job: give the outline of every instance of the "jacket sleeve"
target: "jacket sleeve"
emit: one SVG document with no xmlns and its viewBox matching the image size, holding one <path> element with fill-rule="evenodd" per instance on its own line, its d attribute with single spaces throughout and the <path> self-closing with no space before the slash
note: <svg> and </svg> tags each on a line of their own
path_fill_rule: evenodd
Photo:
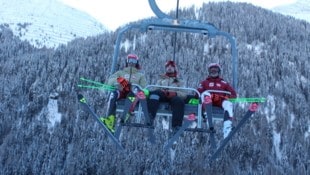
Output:
<svg viewBox="0 0 310 175">
<path fill-rule="evenodd" d="M 176 90 L 177 96 L 178 96 L 184 99 L 186 98 L 188 93 L 187 92 L 186 90 Z M 178 80 L 180 81 L 176 84 L 174 85 L 177 87 L 184 88 L 185 86 L 183 81 L 182 80 Z"/>
<path fill-rule="evenodd" d="M 197 91 L 201 93 L 205 91 L 205 88 L 203 87 L 204 85 L 204 81 L 200 82 L 198 86 Z"/>
<path fill-rule="evenodd" d="M 110 76 L 107 82 L 108 85 L 115 86 L 117 87 L 119 84 L 117 81 L 117 78 L 121 76 L 122 74 L 122 72 L 120 71 L 118 71 L 116 72 Z"/>
<path fill-rule="evenodd" d="M 236 98 L 237 96 L 237 94 L 233 87 L 229 84 L 227 84 L 226 89 L 228 91 L 231 93 L 230 98 Z"/>
<path fill-rule="evenodd" d="M 141 74 L 140 81 L 139 80 L 139 84 L 143 89 L 146 85 L 146 78 L 144 74 Z"/>
<path fill-rule="evenodd" d="M 163 80 L 159 79 L 156 81 L 156 85 L 162 86 L 162 81 Z"/>
</svg>

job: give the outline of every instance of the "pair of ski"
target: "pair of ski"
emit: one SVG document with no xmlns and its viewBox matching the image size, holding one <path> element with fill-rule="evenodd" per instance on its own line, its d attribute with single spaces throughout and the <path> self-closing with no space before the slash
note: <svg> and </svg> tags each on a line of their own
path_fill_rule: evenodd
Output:
<svg viewBox="0 0 310 175">
<path fill-rule="evenodd" d="M 82 105 L 96 120 L 103 128 L 105 132 L 112 141 L 116 144 L 119 149 L 124 150 L 124 148 L 120 142 L 119 139 L 120 134 L 123 126 L 143 127 L 148 128 L 149 140 L 151 143 L 155 143 L 155 137 L 153 131 L 154 127 L 152 125 L 151 127 L 151 122 L 149 116 L 148 117 L 147 103 L 145 95 L 144 95 L 140 90 L 135 97 L 132 97 L 126 98 L 125 102 L 124 111 L 122 116 L 121 121 L 117 127 L 115 134 L 112 133 L 107 127 L 100 119 L 100 118 L 89 105 L 86 100 L 84 96 L 80 94 L 78 94 L 78 99 L 79 101 Z M 135 107 L 138 102 L 142 105 L 142 109 L 144 113 L 145 119 L 146 124 L 134 123 L 128 123 L 129 119 L 127 118 L 127 114 L 128 114 L 133 111 L 134 111 Z"/>
<path fill-rule="evenodd" d="M 123 126 L 134 127 L 147 128 L 148 130 L 149 142 L 153 143 L 154 145 L 155 141 L 154 128 L 153 123 L 149 115 L 147 104 L 147 100 L 145 94 L 139 89 L 138 89 L 135 97 L 129 97 L 125 99 L 125 103 L 122 116 L 121 119 L 121 121 L 118 126 L 115 133 L 115 137 L 118 138 L 119 138 Z M 129 121 L 128 115 L 131 116 L 130 113 L 134 112 L 135 108 L 136 107 L 138 102 L 139 102 L 142 108 L 142 111 L 144 115 L 144 124 L 142 123 L 130 123 Z"/>
<path fill-rule="evenodd" d="M 176 142 L 183 132 L 187 130 L 189 126 L 191 126 L 193 122 L 196 122 L 196 117 L 194 118 L 190 118 L 188 117 L 183 120 L 183 124 L 182 125 L 174 135 L 165 143 L 164 148 L 166 150 L 167 150 L 172 147 L 172 145 L 176 143 Z M 211 147 L 214 148 L 216 147 L 214 135 L 215 131 L 212 122 L 212 103 L 208 103 L 210 104 L 206 104 L 205 108 L 207 112 L 207 115 L 211 117 L 208 117 L 209 129 L 210 130 L 202 130 L 202 132 L 206 132 L 210 133 L 211 141 Z"/>
<path fill-rule="evenodd" d="M 119 137 L 123 126 L 140 127 L 148 128 L 149 138 L 150 143 L 155 143 L 155 137 L 153 133 L 153 131 L 154 127 L 149 125 L 151 123 L 150 119 L 148 115 L 147 103 L 146 98 L 144 94 L 139 86 L 134 84 L 133 87 L 133 93 L 137 92 L 135 96 L 130 96 L 125 99 L 125 104 L 124 108 L 125 108 L 119 124 L 115 133 L 115 134 L 111 133 L 109 129 L 104 125 L 100 119 L 100 118 L 93 110 L 86 101 L 85 97 L 83 95 L 79 94 L 78 95 L 78 99 L 79 101 L 85 108 L 100 124 L 104 129 L 104 130 L 111 139 L 120 149 L 124 150 L 123 146 L 120 144 Z M 83 88 L 97 89 L 110 91 L 114 91 L 117 89 L 113 86 L 109 85 L 101 83 L 102 82 L 95 81 L 81 77 L 80 80 L 85 83 L 78 84 L 78 87 Z M 129 120 L 127 115 L 134 111 L 136 106 L 136 105 L 139 101 L 141 103 L 142 109 L 144 113 L 146 123 L 148 123 L 149 124 L 133 123 L 128 123 L 127 121 Z"/>
<path fill-rule="evenodd" d="M 80 103 L 84 108 L 84 109 L 90 113 L 103 128 L 105 132 L 108 136 L 116 145 L 119 149 L 124 150 L 124 148 L 120 142 L 118 138 L 115 137 L 113 133 L 111 133 L 109 129 L 107 127 L 100 119 L 100 118 L 89 105 L 86 100 L 84 96 L 80 94 L 78 94 L 78 99 Z"/>
<path fill-rule="evenodd" d="M 212 118 L 212 103 L 209 103 L 205 105 L 205 109 L 207 113 L 208 118 L 209 130 L 206 132 L 210 133 L 210 138 L 211 150 L 212 154 L 210 158 L 210 160 L 215 160 L 220 153 L 231 139 L 233 135 L 235 135 L 238 131 L 246 122 L 251 116 L 254 112 L 255 113 L 258 107 L 257 103 L 251 103 L 250 107 L 239 123 L 237 125 L 230 133 L 221 143 L 219 147 L 216 149 L 215 133 L 216 133 L 213 125 Z M 164 146 L 164 149 L 167 150 L 176 142 L 181 135 L 192 123 L 196 121 L 196 119 L 192 119 L 186 118 L 185 119 L 181 128 L 168 140 Z"/>
</svg>

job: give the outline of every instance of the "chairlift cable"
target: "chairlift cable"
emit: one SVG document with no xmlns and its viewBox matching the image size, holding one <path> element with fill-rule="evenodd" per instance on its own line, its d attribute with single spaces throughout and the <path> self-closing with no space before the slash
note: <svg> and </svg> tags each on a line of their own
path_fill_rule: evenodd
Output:
<svg viewBox="0 0 310 175">
<path fill-rule="evenodd" d="M 177 32 L 174 32 L 174 44 L 173 42 L 174 46 L 173 59 L 173 61 L 176 61 L 175 55 L 176 51 L 176 44 L 177 36 Z M 176 11 L 176 20 L 178 20 L 178 16 L 179 6 L 179 0 L 177 0 Z"/>
</svg>

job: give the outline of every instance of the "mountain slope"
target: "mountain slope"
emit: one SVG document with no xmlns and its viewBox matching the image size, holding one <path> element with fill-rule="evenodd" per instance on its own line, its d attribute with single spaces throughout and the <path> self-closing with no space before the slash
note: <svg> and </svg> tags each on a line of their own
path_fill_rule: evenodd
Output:
<svg viewBox="0 0 310 175">
<path fill-rule="evenodd" d="M 19 36 L 22 40 L 26 40 L 37 47 L 41 47 L 45 46 L 51 48 L 56 47 L 60 44 L 65 44 L 75 38 L 80 37 L 94 36 L 106 31 L 105 27 L 98 22 L 93 18 L 87 14 L 67 6 L 56 0 L 14 0 L 10 1 L 2 0 L 0 2 L 1 9 L 0 14 L 0 24 L 8 24 L 13 31 L 15 36 Z"/>
<path fill-rule="evenodd" d="M 282 13 L 280 14 L 289 15 L 295 17 L 295 18 L 305 20 L 310 23 L 310 5 L 309 0 L 298 0 L 297 2 L 289 5 L 279 6 L 272 9 L 275 12 Z"/>
<path fill-rule="evenodd" d="M 310 122 L 309 117 L 310 107 L 310 61 L 309 56 L 310 44 L 310 24 L 243 3 L 215 3 L 206 5 L 196 13 L 194 8 L 180 12 L 180 16 L 192 19 L 197 13 L 199 20 L 212 22 L 215 26 L 234 35 L 237 40 L 239 60 L 239 72 L 238 97 L 267 97 L 267 102 L 261 105 L 258 111 L 234 137 L 216 161 L 210 162 L 208 156 L 210 152 L 209 135 L 205 133 L 186 132 L 179 140 L 174 150 L 163 151 L 163 146 L 169 134 L 162 123 L 170 118 L 156 117 L 155 134 L 157 143 L 153 145 L 147 142 L 147 133 L 145 129 L 129 128 L 123 130 L 120 140 L 126 148 L 126 152 L 121 152 L 116 148 L 93 118 L 83 111 L 77 100 L 77 92 L 84 95 L 98 115 L 104 115 L 108 94 L 101 91 L 78 88 L 79 78 L 83 77 L 98 81 L 105 82 L 111 68 L 115 38 L 115 33 L 107 32 L 97 37 L 75 40 L 62 47 L 55 49 L 34 49 L 27 43 L 20 41 L 4 28 L 0 32 L 0 82 L 0 119 L 0 174 L 207 174 L 227 174 L 235 175 L 264 174 L 268 175 L 291 174 L 305 175 L 310 173 Z M 186 86 L 196 88 L 199 82 L 206 77 L 205 66 L 210 62 L 219 62 L 223 68 L 222 74 L 225 79 L 229 79 L 230 51 L 224 38 L 205 38 L 201 35 L 190 35 L 183 33 L 177 35 L 176 56 L 180 78 L 186 82 Z M 136 30 L 125 35 L 124 43 L 120 50 L 119 66 L 123 67 L 126 54 L 134 52 L 140 57 L 142 68 L 147 77 L 148 84 L 153 84 L 164 69 L 164 64 L 167 59 L 171 59 L 174 49 L 172 43 L 175 36 L 173 32 L 149 31 L 145 34 Z M 237 103 L 235 112 L 236 122 L 239 122 L 248 105 L 247 103 Z M 216 139 L 221 142 L 222 122 L 216 122 Z"/>
</svg>

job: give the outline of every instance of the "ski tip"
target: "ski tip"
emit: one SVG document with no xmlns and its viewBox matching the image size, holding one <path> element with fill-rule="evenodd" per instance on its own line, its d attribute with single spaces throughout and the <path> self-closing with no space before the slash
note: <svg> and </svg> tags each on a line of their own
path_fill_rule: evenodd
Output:
<svg viewBox="0 0 310 175">
<path fill-rule="evenodd" d="M 171 146 L 166 145 L 162 148 L 166 151 L 168 151 L 170 147 Z"/>
<path fill-rule="evenodd" d="M 81 94 L 78 94 L 78 100 L 80 100 L 84 98 L 85 97 Z"/>
<path fill-rule="evenodd" d="M 212 154 L 209 158 L 210 161 L 216 161 L 218 156 L 218 152 L 216 152 Z"/>
<path fill-rule="evenodd" d="M 122 145 L 118 145 L 119 149 L 123 152 L 125 152 L 125 149 Z"/>
<path fill-rule="evenodd" d="M 149 142 L 154 145 L 155 143 L 156 145 L 156 141 L 152 139 L 149 139 Z"/>
<path fill-rule="evenodd" d="M 164 150 L 166 151 L 170 150 L 168 149 L 171 148 L 171 143 L 168 141 L 170 140 L 166 141 L 163 147 Z"/>
<path fill-rule="evenodd" d="M 258 109 L 258 104 L 256 103 L 252 103 L 249 108 L 250 111 L 252 112 L 256 112 Z"/>
</svg>

